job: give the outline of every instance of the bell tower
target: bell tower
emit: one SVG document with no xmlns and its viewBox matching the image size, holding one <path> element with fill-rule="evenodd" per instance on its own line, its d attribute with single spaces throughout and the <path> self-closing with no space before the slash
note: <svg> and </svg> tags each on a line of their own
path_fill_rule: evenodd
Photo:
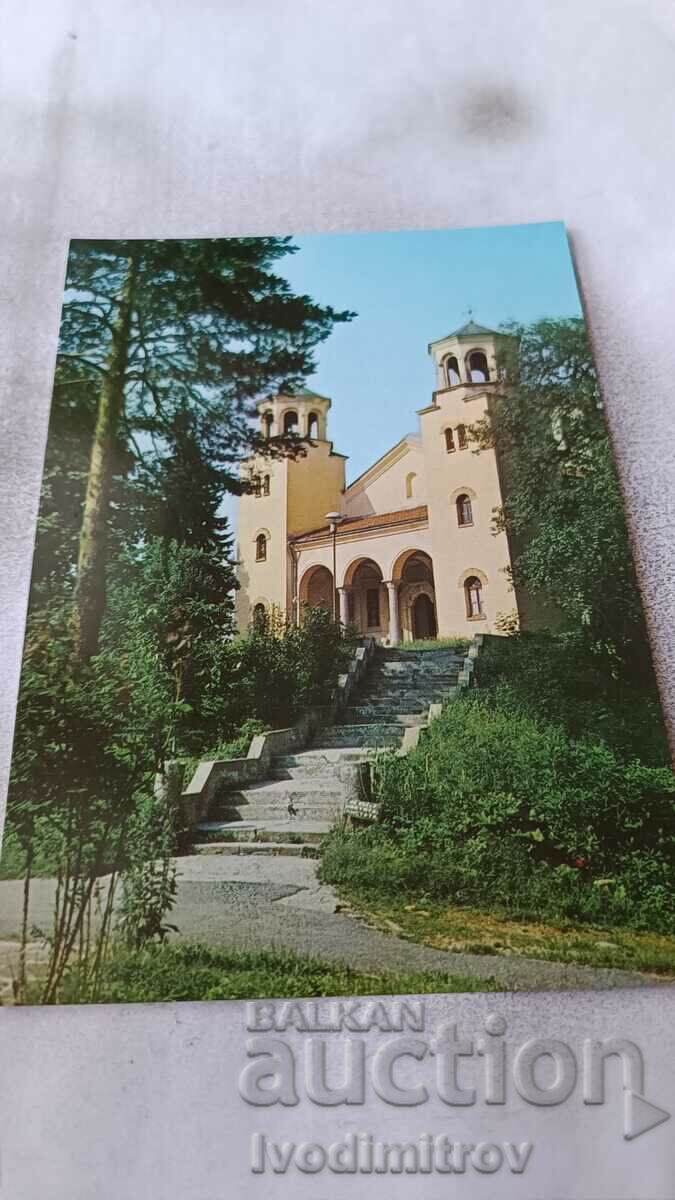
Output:
<svg viewBox="0 0 675 1200">
<path fill-rule="evenodd" d="M 264 437 L 271 438 L 291 434 L 313 441 L 326 441 L 327 413 L 331 406 L 331 399 L 306 390 L 287 395 L 281 394 L 259 402 L 258 407 L 262 432 Z"/>
<path fill-rule="evenodd" d="M 428 505 L 439 627 L 449 631 L 466 628 L 468 621 L 476 633 L 493 628 L 497 615 L 513 613 L 517 608 L 516 597 L 509 580 L 510 554 L 506 533 L 494 531 L 494 511 L 502 506 L 501 480 L 494 448 L 478 449 L 470 434 L 470 427 L 489 415 L 491 399 L 498 382 L 497 352 L 501 334 L 470 319 L 462 326 L 427 347 L 435 367 L 436 383 L 431 404 L 420 411 L 421 432 L 428 475 Z"/>
<path fill-rule="evenodd" d="M 325 513 L 342 508 L 345 483 L 345 456 L 336 453 L 327 437 L 327 415 L 331 405 L 331 399 L 306 389 L 289 394 L 281 394 L 261 400 L 257 405 L 262 436 L 269 440 L 294 434 L 299 439 L 298 456 L 254 456 L 242 465 L 242 471 L 252 485 L 251 490 L 240 497 L 238 508 L 237 548 L 239 588 L 235 599 L 237 628 L 244 633 L 258 612 L 276 610 L 288 619 L 293 619 L 298 582 L 289 538 L 325 524 Z"/>
</svg>

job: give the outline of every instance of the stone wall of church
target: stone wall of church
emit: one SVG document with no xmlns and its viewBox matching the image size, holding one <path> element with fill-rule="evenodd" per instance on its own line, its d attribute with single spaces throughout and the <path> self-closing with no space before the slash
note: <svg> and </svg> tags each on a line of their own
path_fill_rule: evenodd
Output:
<svg viewBox="0 0 675 1200">
<path fill-rule="evenodd" d="M 390 512 L 425 504 L 427 500 L 424 457 L 419 439 L 406 440 L 403 445 L 397 446 L 345 491 L 343 512 L 351 517 Z"/>
<path fill-rule="evenodd" d="M 493 509 L 501 505 L 500 483 L 494 450 L 476 452 L 470 441 L 461 449 L 457 430 L 459 426 L 467 427 L 481 418 L 487 408 L 487 393 L 473 388 L 457 388 L 437 396 L 438 405 L 422 412 L 421 425 L 427 476 L 430 535 L 435 584 L 439 636 L 495 631 L 497 617 L 516 611 L 516 598 L 506 573 L 510 563 L 507 535 L 493 533 Z M 484 613 L 481 617 L 468 617 L 465 583 L 470 576 L 481 581 Z M 461 525 L 456 500 L 463 495 L 469 497 L 472 521 Z M 451 444 L 446 430 L 454 431 Z"/>
</svg>

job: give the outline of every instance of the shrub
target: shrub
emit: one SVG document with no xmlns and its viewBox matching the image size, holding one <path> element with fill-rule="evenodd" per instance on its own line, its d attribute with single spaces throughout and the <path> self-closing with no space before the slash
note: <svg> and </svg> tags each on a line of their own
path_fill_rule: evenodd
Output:
<svg viewBox="0 0 675 1200">
<path fill-rule="evenodd" d="M 570 738 L 563 728 L 495 707 L 489 699 L 476 694 L 448 705 L 415 750 L 404 758 L 384 754 L 376 764 L 374 787 L 382 805 L 382 826 L 356 834 L 334 833 L 326 843 L 321 871 L 323 879 L 364 894 L 397 896 L 402 893 L 465 904 L 500 906 L 519 916 L 568 917 L 599 922 L 626 923 L 668 931 L 675 926 L 672 901 L 675 872 L 673 813 L 675 778 L 670 770 L 625 762 L 605 744 Z"/>
<path fill-rule="evenodd" d="M 579 634 L 522 633 L 509 637 L 487 637 L 476 665 L 476 679 L 482 693 L 495 707 L 549 721 L 562 726 L 570 736 L 588 738 L 608 744 L 620 757 L 628 760 L 636 758 L 649 765 L 668 765 L 670 761 L 667 739 L 653 673 L 649 672 L 649 680 L 629 678 L 618 659 L 611 669 L 606 657 L 592 654 Z"/>
</svg>

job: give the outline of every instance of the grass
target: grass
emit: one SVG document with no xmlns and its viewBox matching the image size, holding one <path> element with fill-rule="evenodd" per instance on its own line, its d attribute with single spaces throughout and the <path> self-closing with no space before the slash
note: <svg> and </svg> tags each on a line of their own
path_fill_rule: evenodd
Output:
<svg viewBox="0 0 675 1200">
<path fill-rule="evenodd" d="M 346 966 L 281 950 L 246 950 L 213 948 L 200 943 L 175 943 L 153 946 L 137 952 L 116 949 L 105 966 L 101 989 L 96 1001 L 100 1003 L 228 1000 L 267 997 L 303 997 L 478 992 L 504 990 L 504 985 L 492 980 L 476 979 L 437 972 L 364 972 Z M 66 975 L 58 1003 L 82 1002 L 76 969 Z"/>
<path fill-rule="evenodd" d="M 634 932 L 621 928 L 600 928 L 568 922 L 528 922 L 511 919 L 496 912 L 490 913 L 436 903 L 378 901 L 352 894 L 346 896 L 358 911 L 376 925 L 388 931 L 440 950 L 475 954 L 520 955 L 530 958 L 598 967 L 632 970 L 675 980 L 675 937 L 646 932 Z"/>
<path fill-rule="evenodd" d="M 420 651 L 427 652 L 439 650 L 455 650 L 460 651 L 468 649 L 471 644 L 471 639 L 463 638 L 458 636 L 433 639 L 419 639 L 407 642 L 403 642 L 396 644 L 395 649 L 403 651 Z"/>
</svg>

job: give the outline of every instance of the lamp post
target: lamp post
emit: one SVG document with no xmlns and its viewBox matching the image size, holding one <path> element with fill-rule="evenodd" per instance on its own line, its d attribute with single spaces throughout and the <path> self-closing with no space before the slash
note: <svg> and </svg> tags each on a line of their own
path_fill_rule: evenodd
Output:
<svg viewBox="0 0 675 1200">
<path fill-rule="evenodd" d="M 329 522 L 330 531 L 332 536 L 332 576 L 333 580 L 332 599 L 332 613 L 333 621 L 337 622 L 337 591 L 336 568 L 336 548 L 337 530 L 340 525 L 345 519 L 343 515 L 338 512 L 332 512 L 327 514 L 325 519 Z"/>
</svg>

